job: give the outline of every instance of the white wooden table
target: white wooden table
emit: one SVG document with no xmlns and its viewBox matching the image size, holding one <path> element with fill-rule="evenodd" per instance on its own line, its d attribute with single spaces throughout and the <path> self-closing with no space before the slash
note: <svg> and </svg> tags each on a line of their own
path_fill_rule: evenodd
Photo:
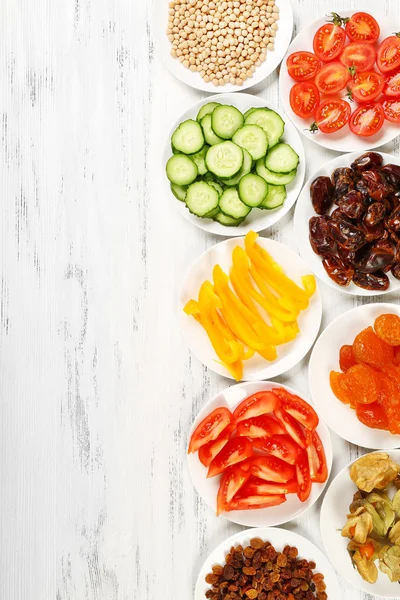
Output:
<svg viewBox="0 0 400 600">
<path fill-rule="evenodd" d="M 155 56 L 151 35 L 151 3 L 146 0 L 3 0 L 0 4 L 1 183 L 0 382 L 0 598 L 6 600 L 190 600 L 199 566 L 213 547 L 240 528 L 210 512 L 194 491 L 185 466 L 185 442 L 192 419 L 204 402 L 231 382 L 206 371 L 190 354 L 181 337 L 177 322 L 177 295 L 184 274 L 191 262 L 218 239 L 202 233 L 177 215 L 160 192 L 163 174 L 160 157 L 166 134 L 174 120 L 202 95 L 173 79 Z M 319 14 L 351 7 L 374 10 L 377 0 L 293 0 L 297 30 Z M 321 285 L 324 304 L 324 323 L 361 302 Z M 287 527 L 305 535 L 321 547 L 317 506 Z M 307 394 L 307 359 L 278 380 Z M 334 474 L 360 451 L 334 436 Z M 308 174 L 336 154 L 304 141 L 308 162 Z M 294 247 L 292 214 L 266 234 Z M 279 103 L 276 73 L 253 91 L 267 100 Z M 400 30 L 400 1 L 380 0 L 386 13 Z M 367 598 L 342 581 L 343 600 Z M 398 141 L 383 150 L 399 153 Z"/>
</svg>

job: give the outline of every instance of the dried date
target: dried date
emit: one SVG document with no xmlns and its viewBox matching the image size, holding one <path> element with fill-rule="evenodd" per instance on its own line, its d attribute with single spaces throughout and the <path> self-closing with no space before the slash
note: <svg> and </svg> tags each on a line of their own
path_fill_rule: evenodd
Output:
<svg viewBox="0 0 400 600">
<path fill-rule="evenodd" d="M 328 221 L 327 227 L 330 237 L 345 249 L 355 251 L 365 244 L 365 235 L 361 230 L 347 222 L 339 220 L 335 221 Z"/>
<path fill-rule="evenodd" d="M 378 153 L 372 152 L 367 152 L 362 155 L 353 161 L 350 168 L 358 174 L 364 171 L 372 169 L 372 168 L 381 167 L 383 160 L 382 156 Z"/>
<path fill-rule="evenodd" d="M 341 286 L 347 286 L 352 280 L 354 274 L 354 270 L 344 264 L 339 258 L 332 256 L 326 256 L 322 262 L 324 268 L 331 279 L 336 283 Z"/>
<path fill-rule="evenodd" d="M 346 194 L 355 187 L 355 179 L 354 172 L 348 167 L 334 169 L 332 176 L 332 182 L 335 188 L 335 193 L 338 198 Z"/>
<path fill-rule="evenodd" d="M 326 214 L 331 207 L 333 203 L 333 198 L 335 190 L 330 178 L 324 176 L 320 176 L 315 179 L 312 183 L 310 187 L 310 192 L 312 204 L 315 211 L 318 215 L 322 215 Z"/>
<path fill-rule="evenodd" d="M 376 272 L 375 274 L 369 273 L 363 273 L 356 271 L 353 276 L 353 282 L 358 286 L 364 289 L 378 291 L 386 291 L 389 287 L 390 282 L 386 274 L 382 272 Z"/>
<path fill-rule="evenodd" d="M 387 227 L 393 231 L 400 231 L 400 206 L 399 206 L 392 212 L 387 220 Z"/>
<path fill-rule="evenodd" d="M 393 164 L 389 164 L 384 166 L 380 169 L 386 178 L 388 182 L 390 182 L 393 186 L 398 187 L 400 184 L 400 166 L 398 165 Z"/>
<path fill-rule="evenodd" d="M 388 183 L 383 174 L 375 169 L 373 170 L 364 171 L 361 176 L 364 181 L 370 197 L 375 201 L 379 201 L 385 198 L 391 194 L 395 191 L 392 185 Z"/>
<path fill-rule="evenodd" d="M 319 216 L 317 217 L 312 217 L 309 222 L 309 235 L 310 243 L 314 252 L 319 255 L 322 256 L 329 254 L 332 252 L 333 243 L 329 235 L 328 226 L 328 218 L 325 216 Z"/>
<path fill-rule="evenodd" d="M 379 241 L 372 246 L 363 248 L 360 255 L 356 257 L 355 264 L 356 270 L 362 273 L 373 273 L 393 264 L 395 257 L 395 249 L 389 240 Z"/>
<path fill-rule="evenodd" d="M 351 190 L 339 200 L 336 202 L 341 212 L 351 219 L 358 220 L 362 217 L 365 212 L 365 207 L 361 193 L 355 190 Z"/>
<path fill-rule="evenodd" d="M 378 224 L 384 217 L 386 213 L 386 205 L 381 202 L 373 202 L 368 208 L 364 219 L 364 223 L 369 226 L 374 226 Z"/>
</svg>

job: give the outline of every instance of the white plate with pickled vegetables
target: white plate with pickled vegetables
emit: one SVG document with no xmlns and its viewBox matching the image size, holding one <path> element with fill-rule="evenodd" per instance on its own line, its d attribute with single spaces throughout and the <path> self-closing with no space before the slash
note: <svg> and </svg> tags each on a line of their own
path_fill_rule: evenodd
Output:
<svg viewBox="0 0 400 600">
<path fill-rule="evenodd" d="M 326 552 L 336 570 L 358 589 L 373 596 L 395 599 L 399 598 L 400 564 L 400 492 L 398 492 L 400 467 L 400 450 L 382 450 L 378 452 L 369 453 L 346 466 L 334 479 L 326 492 L 321 509 L 321 533 Z"/>
<path fill-rule="evenodd" d="M 277 223 L 293 206 L 300 192 L 304 180 L 305 168 L 304 152 L 300 136 L 285 115 L 270 103 L 251 95 L 238 93 L 214 96 L 201 101 L 184 113 L 171 130 L 163 154 L 165 194 L 184 217 L 205 231 L 224 236 L 240 236 L 251 230 L 261 231 Z"/>
<path fill-rule="evenodd" d="M 321 322 L 322 310 L 321 300 L 315 278 L 301 258 L 290 249 L 282 244 L 266 238 L 261 238 L 254 232 L 249 232 L 245 238 L 233 238 L 219 243 L 208 250 L 193 264 L 186 277 L 180 295 L 181 326 L 185 340 L 193 354 L 205 365 L 218 374 L 237 380 L 254 380 L 267 379 L 280 375 L 299 363 L 311 347 L 317 336 Z"/>
</svg>

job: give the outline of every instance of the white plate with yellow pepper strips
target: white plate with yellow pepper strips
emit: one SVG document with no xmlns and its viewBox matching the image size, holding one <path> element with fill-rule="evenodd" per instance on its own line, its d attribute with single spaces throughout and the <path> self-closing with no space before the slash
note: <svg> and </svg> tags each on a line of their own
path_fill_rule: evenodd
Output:
<svg viewBox="0 0 400 600">
<path fill-rule="evenodd" d="M 321 300 L 315 279 L 302 259 L 286 246 L 270 239 L 258 237 L 252 230 L 245 237 L 226 240 L 210 248 L 191 267 L 184 281 L 180 296 L 181 327 L 185 339 L 193 354 L 205 365 L 216 373 L 233 379 L 250 381 L 268 379 L 280 375 L 299 363 L 311 347 L 317 336 L 321 322 L 322 310 Z"/>
<path fill-rule="evenodd" d="M 338 474 L 329 487 L 324 499 L 321 510 L 321 534 L 327 554 L 337 571 L 357 588 L 369 594 L 387 598 L 399 599 L 400 564 L 400 450 L 381 450 L 363 456 L 347 466 Z"/>
<path fill-rule="evenodd" d="M 291 208 L 299 195 L 305 174 L 305 158 L 301 139 L 295 128 L 277 108 L 261 99 L 248 94 L 239 93 L 213 96 L 201 101 L 184 113 L 174 126 L 166 142 L 162 160 L 165 167 L 164 182 L 165 192 L 181 215 L 200 228 L 211 233 L 226 236 L 242 235 L 251 230 L 261 231 L 277 223 Z"/>
<path fill-rule="evenodd" d="M 159 57 L 173 75 L 191 87 L 211 93 L 220 92 L 232 92 L 248 88 L 257 84 L 273 72 L 279 65 L 289 45 L 293 28 L 293 15 L 290 0 L 238 0 L 234 1 L 190 0 L 162 0 L 155 5 L 154 24 L 154 38 Z"/>
</svg>

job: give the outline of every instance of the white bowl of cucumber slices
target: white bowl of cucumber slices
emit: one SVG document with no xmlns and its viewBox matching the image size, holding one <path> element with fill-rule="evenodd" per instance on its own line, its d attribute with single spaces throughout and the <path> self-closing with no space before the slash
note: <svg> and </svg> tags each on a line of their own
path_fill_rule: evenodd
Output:
<svg viewBox="0 0 400 600">
<path fill-rule="evenodd" d="M 250 229 L 258 232 L 273 226 L 292 208 L 302 188 L 305 172 L 305 157 L 301 138 L 292 123 L 274 106 L 260 98 L 244 93 L 219 94 L 201 101 L 185 112 L 173 128 L 167 140 L 163 155 L 165 192 L 178 210 L 185 218 L 200 228 L 211 233 L 228 237 L 245 235 Z"/>
</svg>

